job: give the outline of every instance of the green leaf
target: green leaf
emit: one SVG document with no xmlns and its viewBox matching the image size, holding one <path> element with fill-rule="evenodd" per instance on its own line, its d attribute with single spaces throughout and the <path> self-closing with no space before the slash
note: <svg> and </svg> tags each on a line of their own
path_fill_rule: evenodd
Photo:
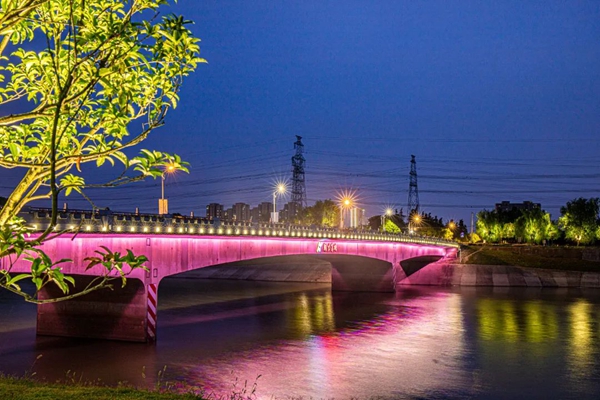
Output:
<svg viewBox="0 0 600 400">
<path fill-rule="evenodd" d="M 21 281 L 21 280 L 30 278 L 33 276 L 30 274 L 19 274 L 7 280 L 5 284 L 14 288 L 19 291 L 21 291 L 21 287 L 15 282 Z M 4 272 L 6 271 L 1 271 Z"/>
</svg>

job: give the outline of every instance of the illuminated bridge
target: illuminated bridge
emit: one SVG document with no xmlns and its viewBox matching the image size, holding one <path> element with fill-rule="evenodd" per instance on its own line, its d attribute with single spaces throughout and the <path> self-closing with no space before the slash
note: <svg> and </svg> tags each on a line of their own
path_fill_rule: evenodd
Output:
<svg viewBox="0 0 600 400">
<path fill-rule="evenodd" d="M 77 228 L 82 233 L 64 235 L 43 244 L 43 249 L 53 259 L 72 259 L 64 265 L 63 272 L 76 276 L 78 290 L 86 286 L 94 277 L 103 273 L 100 266 L 86 271 L 84 258 L 91 256 L 101 245 L 120 252 L 131 250 L 137 255 L 146 254 L 148 271 L 136 270 L 129 275 L 126 287 L 120 289 L 120 282 L 115 283 L 114 291 L 100 290 L 72 300 L 38 306 L 37 330 L 38 334 L 140 341 L 154 340 L 156 336 L 156 311 L 158 286 L 162 278 L 202 268 L 247 260 L 261 260 L 276 257 L 283 262 L 290 256 L 325 261 L 331 264 L 332 290 L 355 291 L 394 291 L 397 285 L 410 281 L 410 277 L 430 264 L 439 266 L 457 257 L 458 244 L 444 240 L 403 235 L 309 229 L 300 227 L 280 226 L 275 227 L 219 225 L 165 221 L 109 221 L 100 219 L 95 224 L 81 216 Z M 26 272 L 31 264 L 23 262 L 15 266 L 11 272 Z M 39 229 L 45 228 L 43 217 L 29 221 Z M 41 292 L 44 297 L 60 295 L 51 287 Z M 77 222 L 64 218 L 60 222 L 63 229 L 72 229 L 69 224 Z"/>
</svg>

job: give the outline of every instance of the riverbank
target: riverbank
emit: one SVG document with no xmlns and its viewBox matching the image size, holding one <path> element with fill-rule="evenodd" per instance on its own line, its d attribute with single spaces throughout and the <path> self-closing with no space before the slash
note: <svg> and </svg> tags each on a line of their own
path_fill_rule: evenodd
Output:
<svg viewBox="0 0 600 400">
<path fill-rule="evenodd" d="M 413 285 L 444 286 L 473 286 L 506 287 L 590 288 L 600 289 L 600 272 L 586 271 L 568 271 L 552 269 L 530 268 L 508 265 L 453 264 L 446 264 L 422 269 L 398 283 L 400 286 Z"/>
<path fill-rule="evenodd" d="M 502 246 L 485 245 L 483 246 L 463 246 L 458 260 L 431 265 L 399 282 L 400 285 L 466 286 L 515 287 L 587 288 L 600 288 L 600 263 L 599 258 L 600 248 L 586 248 L 506 245 Z"/>
<path fill-rule="evenodd" d="M 472 245 L 461 247 L 461 264 L 492 265 L 502 265 L 538 269 L 548 269 L 564 271 L 600 272 L 600 247 L 570 247 L 515 245 Z"/>
<path fill-rule="evenodd" d="M 0 376 L 0 399 L 23 400 L 39 400 L 43 399 L 62 400 L 76 400 L 80 399 L 109 400 L 117 399 L 128 400 L 202 400 L 204 397 L 189 393 L 185 394 L 179 394 L 172 391 L 149 391 L 126 386 L 122 387 L 95 386 L 91 384 L 67 384 L 38 382 L 30 379 Z"/>
</svg>

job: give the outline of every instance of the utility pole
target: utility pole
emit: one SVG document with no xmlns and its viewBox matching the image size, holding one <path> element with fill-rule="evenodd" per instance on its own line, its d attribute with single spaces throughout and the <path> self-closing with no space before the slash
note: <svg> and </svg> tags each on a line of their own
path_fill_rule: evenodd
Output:
<svg viewBox="0 0 600 400">
<path fill-rule="evenodd" d="M 475 213 L 471 212 L 470 230 L 471 238 L 473 234 L 474 224 L 474 214 Z"/>
<path fill-rule="evenodd" d="M 298 214 L 301 209 L 307 206 L 305 180 L 305 159 L 303 155 L 304 147 L 301 136 L 296 135 L 297 140 L 294 144 L 294 148 L 296 151 L 295 155 L 291 158 L 292 164 L 292 182 L 291 201 L 293 209 L 290 210 L 290 221 L 291 223 Z"/>
<path fill-rule="evenodd" d="M 415 213 L 419 214 L 419 200 L 417 180 L 416 161 L 414 155 L 411 155 L 411 165 L 410 174 L 409 191 L 408 202 L 409 218 Z"/>
</svg>

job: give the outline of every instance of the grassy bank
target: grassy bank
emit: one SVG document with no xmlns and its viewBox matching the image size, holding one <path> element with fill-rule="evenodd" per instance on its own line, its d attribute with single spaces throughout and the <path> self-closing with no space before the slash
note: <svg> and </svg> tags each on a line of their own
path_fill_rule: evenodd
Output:
<svg viewBox="0 0 600 400">
<path fill-rule="evenodd" d="M 162 392 L 137 389 L 130 387 L 112 387 L 72 384 L 53 384 L 37 382 L 29 379 L 20 378 L 4 377 L 0 376 L 0 399 L 23 400 L 87 400 L 91 399 L 98 400 L 128 399 L 137 400 L 193 400 L 203 399 L 203 397 L 191 394 L 179 394 L 172 392 Z"/>
<path fill-rule="evenodd" d="M 589 261 L 582 259 L 583 248 L 570 248 L 535 246 L 517 246 L 480 245 L 476 246 L 463 246 L 462 251 L 462 262 L 468 264 L 495 265 L 511 265 L 532 268 L 540 268 L 564 270 L 569 271 L 600 272 L 600 262 L 594 261 Z"/>
</svg>

